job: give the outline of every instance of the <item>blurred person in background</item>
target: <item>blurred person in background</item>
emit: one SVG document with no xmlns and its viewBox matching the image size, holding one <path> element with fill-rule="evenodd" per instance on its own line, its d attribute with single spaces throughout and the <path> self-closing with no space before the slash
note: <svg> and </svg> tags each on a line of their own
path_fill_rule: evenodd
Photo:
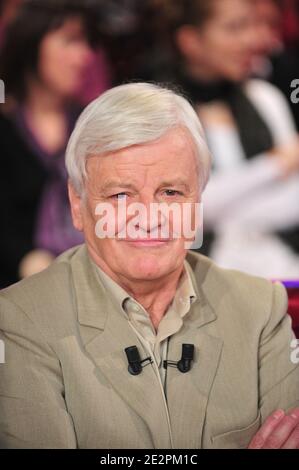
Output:
<svg viewBox="0 0 299 470">
<path fill-rule="evenodd" d="M 219 265 L 238 269 L 266 277 L 299 278 L 299 143 L 294 123 L 287 103 L 278 89 L 264 81 L 250 78 L 253 59 L 260 47 L 253 1 L 249 0 L 154 0 L 159 20 L 163 22 L 163 29 L 168 29 L 177 56 L 175 74 L 175 81 L 194 104 L 203 123 L 214 160 L 212 177 L 203 196 L 205 219 L 205 232 L 203 252 L 210 255 Z"/>
<path fill-rule="evenodd" d="M 7 29 L 0 59 L 0 75 L 5 84 L 6 92 L 6 104 L 1 106 L 0 121 L 1 151 L 1 166 L 0 187 L 2 207 L 2 217 L 0 259 L 0 286 L 3 287 L 45 268 L 60 252 L 80 242 L 81 238 L 73 228 L 70 216 L 66 185 L 67 178 L 64 163 L 64 154 L 67 141 L 81 109 L 74 98 L 80 89 L 85 71 L 90 64 L 96 33 L 93 23 L 91 12 L 74 0 L 66 1 L 45 0 L 43 1 L 26 1 L 20 8 L 16 16 Z"/>
<path fill-rule="evenodd" d="M 259 48 L 257 56 L 255 59 L 253 68 L 255 75 L 270 81 L 282 91 L 289 103 L 296 123 L 297 129 L 299 129 L 299 109 L 298 105 L 290 100 L 291 90 L 291 84 L 294 79 L 299 77 L 299 66 L 298 51 L 296 51 L 295 44 L 286 39 L 288 36 L 284 28 L 290 28 L 290 22 L 285 19 L 286 11 L 288 19 L 290 15 L 289 10 L 286 10 L 286 3 L 282 0 L 254 0 L 256 19 L 257 35 L 259 39 Z M 292 22 L 299 25 L 298 17 L 295 10 L 292 11 Z"/>
</svg>

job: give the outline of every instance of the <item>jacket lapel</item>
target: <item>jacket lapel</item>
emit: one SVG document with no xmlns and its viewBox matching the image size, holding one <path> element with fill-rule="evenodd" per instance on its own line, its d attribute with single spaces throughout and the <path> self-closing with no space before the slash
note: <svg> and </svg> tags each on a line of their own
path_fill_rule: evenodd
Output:
<svg viewBox="0 0 299 470">
<path fill-rule="evenodd" d="M 194 356 L 194 360 L 190 371 L 186 373 L 182 373 L 176 368 L 171 367 L 167 369 L 167 399 L 173 435 L 173 440 L 174 448 L 200 448 L 201 444 L 203 428 L 205 421 L 206 410 L 209 396 L 220 358 L 222 347 L 222 340 L 218 338 L 206 334 L 202 326 L 196 326 L 199 322 L 186 321 L 180 332 L 171 338 L 169 343 L 168 360 L 178 361 L 181 357 L 182 347 L 182 343 L 189 343 L 194 344 L 195 351 Z M 190 313 L 194 318 L 197 311 L 197 317 L 201 309 L 194 305 Z"/>
<path fill-rule="evenodd" d="M 167 411 L 161 387 L 153 365 L 149 364 L 144 367 L 140 375 L 134 376 L 128 372 L 128 363 L 124 349 L 129 346 L 137 345 L 142 360 L 148 355 L 126 319 L 122 311 L 118 311 L 115 305 L 108 297 L 84 248 L 78 257 L 72 261 L 76 297 L 81 336 L 85 344 L 85 348 L 96 365 L 95 374 L 103 374 L 113 388 L 132 409 L 141 417 L 148 428 L 155 448 L 171 448 L 170 435 L 167 417 Z"/>
<path fill-rule="evenodd" d="M 194 360 L 190 371 L 186 373 L 179 372 L 177 368 L 168 367 L 167 372 L 167 399 L 173 435 L 174 448 L 200 448 L 208 401 L 211 390 L 220 360 L 223 343 L 222 339 L 213 336 L 207 333 L 205 326 L 217 319 L 216 310 L 211 303 L 215 286 L 209 277 L 209 273 L 203 267 L 192 254 L 187 257 L 193 269 L 190 273 L 197 293 L 197 300 L 192 306 L 190 311 L 184 320 L 184 324 L 180 331 L 169 340 L 168 360 L 178 361 L 181 357 L 182 344 L 187 342 L 195 345 Z"/>
</svg>

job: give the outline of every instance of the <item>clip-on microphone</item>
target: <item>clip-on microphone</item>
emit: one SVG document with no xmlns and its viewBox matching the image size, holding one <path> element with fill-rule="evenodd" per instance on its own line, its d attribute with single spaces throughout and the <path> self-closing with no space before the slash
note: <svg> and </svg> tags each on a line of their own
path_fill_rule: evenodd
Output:
<svg viewBox="0 0 299 470">
<path fill-rule="evenodd" d="M 192 344 L 182 344 L 182 355 L 181 359 L 177 362 L 164 360 L 163 362 L 163 366 L 166 370 L 168 366 L 173 367 L 177 367 L 180 372 L 184 373 L 188 372 L 191 368 L 191 362 L 193 361 L 194 355 L 194 345 Z"/>
<path fill-rule="evenodd" d="M 135 346 L 136 345 L 125 348 L 125 352 L 128 360 L 128 370 L 131 375 L 139 375 L 142 371 L 143 366 L 142 364 L 147 361 L 151 364 L 153 362 L 151 358 L 152 357 L 148 357 L 143 360 L 141 360 L 137 347 Z"/>
</svg>

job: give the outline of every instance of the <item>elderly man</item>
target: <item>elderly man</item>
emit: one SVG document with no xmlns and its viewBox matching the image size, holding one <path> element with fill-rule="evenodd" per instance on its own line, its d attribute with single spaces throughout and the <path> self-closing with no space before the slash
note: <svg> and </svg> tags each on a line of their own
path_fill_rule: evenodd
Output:
<svg viewBox="0 0 299 470">
<path fill-rule="evenodd" d="M 79 119 L 68 146 L 66 160 L 69 177 L 69 190 L 74 226 L 84 232 L 85 244 L 61 255 L 48 269 L 0 292 L 0 336 L 5 347 L 5 362 L 0 365 L 0 445 L 5 448 L 226 448 L 299 447 L 299 367 L 293 359 L 291 321 L 286 314 L 287 296 L 281 285 L 233 271 L 220 269 L 204 256 L 187 250 L 187 236 L 174 230 L 175 216 L 162 211 L 155 221 L 143 215 L 139 219 L 129 206 L 137 203 L 147 209 L 154 204 L 180 207 L 191 205 L 190 217 L 197 229 L 201 223 L 196 220 L 197 203 L 208 179 L 210 159 L 198 118 L 188 102 L 173 92 L 154 85 L 138 83 L 117 87 L 105 93 L 88 106 Z M 184 218 L 175 227 L 184 226 Z M 121 205 L 126 211 L 120 217 Z M 169 231 L 162 230 L 167 223 Z"/>
</svg>

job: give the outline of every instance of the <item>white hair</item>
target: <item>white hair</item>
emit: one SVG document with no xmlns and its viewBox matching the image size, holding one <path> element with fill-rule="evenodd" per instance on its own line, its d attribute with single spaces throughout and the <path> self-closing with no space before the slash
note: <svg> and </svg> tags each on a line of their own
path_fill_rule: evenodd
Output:
<svg viewBox="0 0 299 470">
<path fill-rule="evenodd" d="M 147 83 L 131 83 L 112 88 L 101 95 L 87 106 L 78 119 L 66 149 L 66 166 L 70 181 L 78 194 L 82 194 L 86 177 L 86 161 L 89 156 L 116 151 L 133 145 L 144 144 L 157 140 L 173 128 L 182 127 L 188 130 L 194 142 L 197 156 L 201 191 L 203 190 L 208 180 L 211 166 L 211 158 L 202 127 L 198 117 L 190 103 L 184 98 L 170 89 Z"/>
</svg>

